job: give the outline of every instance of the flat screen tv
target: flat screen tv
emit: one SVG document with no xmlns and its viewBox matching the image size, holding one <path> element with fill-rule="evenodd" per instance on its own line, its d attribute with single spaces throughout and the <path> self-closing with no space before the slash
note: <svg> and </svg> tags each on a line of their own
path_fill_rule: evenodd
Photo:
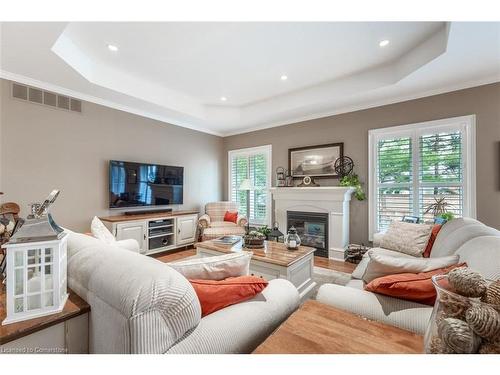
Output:
<svg viewBox="0 0 500 375">
<path fill-rule="evenodd" d="M 111 160 L 109 164 L 109 208 L 123 208 L 153 206 L 163 206 L 183 203 L 183 176 L 184 168 L 182 167 L 148 164 Z"/>
</svg>

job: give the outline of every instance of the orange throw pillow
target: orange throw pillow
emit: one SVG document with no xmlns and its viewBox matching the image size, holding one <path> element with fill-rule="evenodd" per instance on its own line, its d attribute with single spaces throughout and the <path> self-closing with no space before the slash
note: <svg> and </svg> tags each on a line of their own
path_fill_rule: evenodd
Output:
<svg viewBox="0 0 500 375">
<path fill-rule="evenodd" d="M 380 294 L 430 305 L 434 304 L 437 295 L 431 279 L 432 276 L 440 274 L 446 274 L 454 268 L 467 266 L 465 262 L 444 268 L 437 269 L 432 271 L 419 273 L 404 273 L 386 276 L 375 279 L 365 286 L 365 290 Z"/>
<path fill-rule="evenodd" d="M 224 216 L 224 221 L 231 222 L 237 224 L 237 222 L 238 212 L 234 212 L 226 211 L 226 212 Z"/>
<path fill-rule="evenodd" d="M 238 277 L 227 278 L 223 280 L 207 280 L 191 279 L 189 280 L 195 291 L 201 304 L 202 312 L 202 317 L 228 306 L 242 302 L 253 297 L 264 290 L 268 284 L 267 280 L 253 276 L 240 276 Z"/>
<path fill-rule="evenodd" d="M 428 258 L 429 258 L 432 250 L 433 245 L 438 234 L 441 229 L 442 225 L 441 224 L 437 224 L 433 226 L 430 238 L 429 239 L 425 251 L 424 249 L 423 257 Z"/>
</svg>

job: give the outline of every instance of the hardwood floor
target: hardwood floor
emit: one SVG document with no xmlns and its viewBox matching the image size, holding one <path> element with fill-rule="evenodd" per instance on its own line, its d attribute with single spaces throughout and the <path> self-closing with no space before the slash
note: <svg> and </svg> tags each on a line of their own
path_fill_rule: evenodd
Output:
<svg viewBox="0 0 500 375">
<path fill-rule="evenodd" d="M 320 267 L 351 274 L 357 265 L 351 263 L 340 261 L 333 260 L 326 258 L 315 256 L 314 259 L 314 266 Z M 185 250 L 183 249 L 175 252 L 163 253 L 156 254 L 152 256 L 159 260 L 163 262 L 171 262 L 183 259 L 192 256 L 196 255 L 196 250 L 193 246 Z"/>
<path fill-rule="evenodd" d="M 314 264 L 316 267 L 320 267 L 329 269 L 337 271 L 351 274 L 357 265 L 352 263 L 341 261 L 336 260 L 332 260 L 327 258 L 315 256 L 314 259 Z"/>
</svg>

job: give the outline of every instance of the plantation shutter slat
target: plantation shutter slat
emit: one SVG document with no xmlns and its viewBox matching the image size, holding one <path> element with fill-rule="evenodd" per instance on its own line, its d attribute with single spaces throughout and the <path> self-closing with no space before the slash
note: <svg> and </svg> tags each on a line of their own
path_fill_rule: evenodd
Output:
<svg viewBox="0 0 500 375">
<path fill-rule="evenodd" d="M 435 215 L 432 211 L 425 213 L 428 207 L 439 199 L 444 198 L 447 204 L 446 210 L 461 218 L 463 214 L 464 198 L 463 193 L 464 173 L 462 143 L 462 133 L 459 129 L 445 132 L 400 137 L 394 136 L 378 140 L 377 145 L 376 181 L 377 186 L 376 195 L 376 227 L 379 232 L 385 230 L 393 220 L 400 220 L 405 216 L 417 216 L 424 221 L 433 221 Z M 417 144 L 415 148 L 413 142 Z"/>
<path fill-rule="evenodd" d="M 379 141 L 377 147 L 377 179 L 378 183 L 377 196 L 377 216 L 378 230 L 385 230 L 393 220 L 401 219 L 404 215 L 412 215 L 413 209 L 412 186 L 412 144 L 410 136 L 401 138 L 385 139 Z"/>
<path fill-rule="evenodd" d="M 268 210 L 267 206 L 268 202 L 268 193 L 267 189 L 270 181 L 268 181 L 268 156 L 266 152 L 256 152 L 258 153 L 240 154 L 231 158 L 231 174 L 230 178 L 231 188 L 231 199 L 239 204 L 239 212 L 247 217 L 252 224 L 265 224 L 267 221 Z M 249 178 L 252 184 L 256 189 L 250 192 L 244 191 L 240 191 L 239 188 L 243 180 Z M 247 198 L 249 197 L 250 212 L 247 212 Z"/>
<path fill-rule="evenodd" d="M 463 215 L 463 190 L 461 186 L 463 182 L 462 143 L 462 133 L 459 131 L 446 132 L 422 135 L 419 139 L 419 180 L 420 184 L 419 195 L 419 216 L 426 220 L 432 220 L 434 217 L 432 211 L 425 213 L 426 209 L 435 202 L 435 198 L 439 199 L 444 198 L 447 204 L 446 210 L 454 213 L 455 216 L 459 217 Z M 428 184 L 433 186 L 426 186 Z"/>
<path fill-rule="evenodd" d="M 237 156 L 232 158 L 231 163 L 231 194 L 232 200 L 238 203 L 239 207 L 238 212 L 247 217 L 248 217 L 247 208 L 247 193 L 244 191 L 240 191 L 239 187 L 243 180 L 247 178 L 248 164 L 248 157 Z"/>
</svg>

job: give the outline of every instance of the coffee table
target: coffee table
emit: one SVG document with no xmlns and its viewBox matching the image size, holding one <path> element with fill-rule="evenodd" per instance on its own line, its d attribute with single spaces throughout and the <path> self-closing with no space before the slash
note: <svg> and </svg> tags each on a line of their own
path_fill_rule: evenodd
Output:
<svg viewBox="0 0 500 375">
<path fill-rule="evenodd" d="M 367 354 L 376 353 L 411 354 L 424 353 L 423 342 L 423 336 L 378 322 L 368 320 L 351 313 L 314 301 L 307 301 L 283 323 L 280 327 L 259 346 L 255 349 L 254 354 Z"/>
<path fill-rule="evenodd" d="M 298 289 L 301 300 L 305 300 L 316 285 L 312 278 L 314 265 L 314 248 L 305 246 L 301 246 L 296 250 L 288 250 L 283 243 L 269 241 L 265 241 L 264 249 L 247 249 L 243 247 L 243 241 L 240 241 L 232 246 L 228 245 L 223 245 L 210 240 L 195 244 L 197 251 L 197 255 L 200 257 L 221 255 L 233 252 L 250 251 L 253 253 L 250 265 L 250 273 L 255 276 L 261 277 L 267 280 L 282 278 L 289 280 Z"/>
</svg>

